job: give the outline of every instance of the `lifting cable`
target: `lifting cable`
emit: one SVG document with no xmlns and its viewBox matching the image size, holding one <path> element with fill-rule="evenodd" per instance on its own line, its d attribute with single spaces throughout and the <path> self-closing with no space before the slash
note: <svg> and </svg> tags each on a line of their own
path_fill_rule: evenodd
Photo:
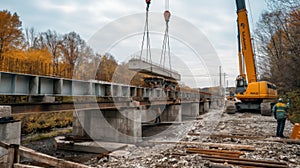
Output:
<svg viewBox="0 0 300 168">
<path fill-rule="evenodd" d="M 146 35 L 146 61 L 151 61 L 149 62 L 152 63 L 151 56 L 150 44 L 149 27 L 148 21 L 149 5 L 150 7 L 151 0 L 145 0 L 146 4 L 147 4 L 146 9 L 146 16 L 144 30 L 142 43 L 140 55 L 140 61 L 142 58 L 143 51 L 144 47 L 145 37 Z M 148 59 L 149 56 L 149 60 Z"/>
<path fill-rule="evenodd" d="M 165 23 L 166 21 L 166 27 L 164 37 L 162 48 L 161 56 L 160 61 L 160 67 L 161 65 L 164 69 L 165 67 L 166 54 L 168 56 L 170 69 L 171 71 L 171 60 L 170 51 L 169 34 L 169 25 L 168 25 L 170 18 L 171 15 L 169 11 L 167 9 L 164 13 Z"/>
</svg>

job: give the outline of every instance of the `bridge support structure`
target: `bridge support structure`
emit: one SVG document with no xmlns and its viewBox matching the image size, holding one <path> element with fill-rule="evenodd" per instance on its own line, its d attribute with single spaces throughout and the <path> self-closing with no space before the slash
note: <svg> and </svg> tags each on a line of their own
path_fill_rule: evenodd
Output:
<svg viewBox="0 0 300 168">
<path fill-rule="evenodd" d="M 13 119 L 11 116 L 11 107 L 9 106 L 0 106 L 0 141 L 4 142 L 8 144 L 13 144 L 20 145 L 21 133 L 21 122 Z M 8 150 L 1 147 L 0 148 L 0 166 L 1 168 L 1 163 L 5 163 L 7 162 L 7 158 Z"/>
</svg>

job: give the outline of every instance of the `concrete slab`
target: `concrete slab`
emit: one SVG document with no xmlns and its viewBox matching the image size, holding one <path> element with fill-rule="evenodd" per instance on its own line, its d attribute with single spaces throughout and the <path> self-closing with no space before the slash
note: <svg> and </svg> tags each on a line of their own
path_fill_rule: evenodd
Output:
<svg viewBox="0 0 300 168">
<path fill-rule="evenodd" d="M 155 64 L 144 61 L 144 60 L 134 58 L 130 60 L 129 59 L 128 66 L 130 70 L 132 70 L 147 74 L 154 75 L 162 76 L 166 78 L 169 78 L 181 81 L 181 75 L 177 72 L 173 70 L 167 69 Z"/>
<path fill-rule="evenodd" d="M 55 138 L 56 145 L 56 149 L 74 151 L 80 152 L 95 153 L 103 153 L 109 151 L 114 151 L 118 150 L 123 149 L 129 145 L 121 143 L 105 142 L 96 141 L 84 142 L 78 142 L 74 143 L 73 141 L 68 141 L 62 140 L 66 137 L 60 136 Z"/>
</svg>

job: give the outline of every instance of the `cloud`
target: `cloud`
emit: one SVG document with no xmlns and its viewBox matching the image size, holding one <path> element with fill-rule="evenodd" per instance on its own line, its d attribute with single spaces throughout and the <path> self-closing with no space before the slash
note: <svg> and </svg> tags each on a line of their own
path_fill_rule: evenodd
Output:
<svg viewBox="0 0 300 168">
<path fill-rule="evenodd" d="M 4 9 L 18 13 L 23 23 L 23 27 L 33 27 L 38 31 L 45 31 L 49 29 L 55 30 L 59 33 L 63 34 L 72 31 L 79 33 L 83 39 L 88 40 L 96 32 L 108 24 L 116 20 L 125 16 L 132 15 L 145 12 L 145 1 L 139 0 L 79 0 L 75 1 L 69 0 L 60 1 L 46 0 L 32 0 L 22 1 L 0 0 L 0 6 Z M 228 80 L 233 82 L 238 70 L 237 60 L 236 23 L 236 9 L 234 0 L 229 1 L 225 0 L 204 1 L 194 0 L 185 1 L 179 0 L 170 1 L 170 5 L 167 7 L 171 13 L 170 32 L 183 27 L 177 24 L 172 26 L 172 19 L 176 16 L 187 21 L 200 30 L 210 43 L 215 50 L 221 61 L 223 69 L 227 74 L 233 74 L 228 76 Z M 125 52 L 116 52 L 115 56 L 117 60 L 122 60 L 122 56 L 117 54 L 129 54 L 140 49 L 141 35 L 132 39 L 134 42 L 127 40 L 120 43 L 117 47 Z M 198 73 L 195 63 L 188 61 L 194 58 L 186 56 L 195 54 L 177 41 L 172 40 L 171 47 L 177 57 L 185 57 L 188 66 L 195 69 L 193 71 Z M 256 22 L 262 10 L 265 9 L 265 1 L 252 1 L 246 4 L 249 11 L 249 15 L 253 17 L 253 21 Z M 150 11 L 155 12 L 163 13 L 166 7 L 163 1 L 156 0 L 151 2 Z M 139 20 L 134 20 L 121 26 L 124 32 L 133 25 L 138 24 L 142 27 L 138 28 L 136 32 L 143 32 L 144 17 Z M 195 36 L 189 34 L 189 29 L 180 33 L 188 34 L 190 41 L 195 44 L 202 45 L 200 39 L 191 39 Z M 157 37 L 156 39 L 153 39 L 153 47 L 160 49 L 162 38 Z M 164 24 L 158 24 L 154 23 L 150 26 L 159 27 L 158 32 L 164 32 Z M 133 44 L 131 52 L 127 52 L 131 45 Z M 203 51 L 207 50 L 204 47 Z M 120 31 L 118 28 L 116 31 Z"/>
</svg>

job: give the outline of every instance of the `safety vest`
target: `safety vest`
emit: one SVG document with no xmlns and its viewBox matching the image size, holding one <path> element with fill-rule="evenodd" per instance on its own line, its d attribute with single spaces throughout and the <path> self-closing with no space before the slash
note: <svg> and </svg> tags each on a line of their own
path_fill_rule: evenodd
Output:
<svg viewBox="0 0 300 168">
<path fill-rule="evenodd" d="M 275 114 L 277 119 L 281 119 L 286 118 L 286 110 L 287 108 L 285 104 L 281 102 L 279 102 L 273 107 L 273 111 Z"/>
</svg>

